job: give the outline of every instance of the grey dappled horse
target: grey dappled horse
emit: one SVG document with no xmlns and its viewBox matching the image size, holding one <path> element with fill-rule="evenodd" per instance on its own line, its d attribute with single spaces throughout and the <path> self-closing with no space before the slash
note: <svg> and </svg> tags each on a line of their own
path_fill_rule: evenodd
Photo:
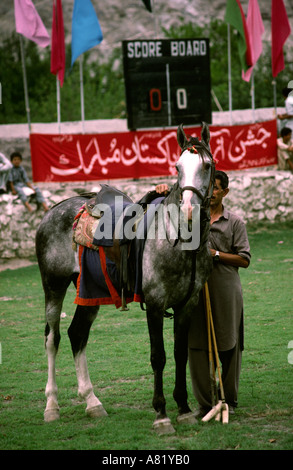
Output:
<svg viewBox="0 0 293 470">
<path fill-rule="evenodd" d="M 164 211 L 152 220 L 149 232 L 156 228 L 155 237 L 147 237 L 144 246 L 142 265 L 142 285 L 151 345 L 151 362 L 154 373 L 154 387 L 153 406 L 157 413 L 154 428 L 159 432 L 175 432 L 166 413 L 166 404 L 163 392 L 163 370 L 166 362 L 163 337 L 163 320 L 167 309 L 174 309 L 174 352 L 176 367 L 175 389 L 173 394 L 178 406 L 178 422 L 184 421 L 195 422 L 187 401 L 186 380 L 187 348 L 187 336 L 190 316 L 196 313 L 199 293 L 208 278 L 212 263 L 208 245 L 209 223 L 209 204 L 213 189 L 214 175 L 214 163 L 209 146 L 209 129 L 204 122 L 201 134 L 201 141 L 193 137 L 187 138 L 181 125 L 177 131 L 177 139 L 182 152 L 177 164 L 178 180 L 163 203 L 163 207 L 176 207 L 184 214 L 185 228 L 172 220 L 168 211 Z M 75 286 L 79 271 L 79 265 L 76 254 L 72 249 L 72 227 L 75 216 L 83 204 L 89 199 L 90 195 L 70 198 L 56 205 L 44 216 L 36 235 L 36 249 L 45 297 L 46 319 L 45 337 L 48 360 L 48 378 L 46 389 L 47 404 L 44 415 L 46 421 L 51 421 L 59 418 L 59 411 L 55 370 L 55 361 L 60 339 L 59 326 L 62 303 L 69 285 L 73 280 Z M 86 347 L 91 326 L 98 313 L 99 306 L 92 307 L 77 305 L 74 317 L 68 331 L 75 363 L 78 385 L 78 395 L 86 401 L 86 414 L 95 417 L 107 415 L 101 403 L 94 393 L 87 366 Z M 196 229 L 198 244 L 182 237 L 182 233 L 192 233 L 192 206 L 200 210 L 200 223 L 198 217 Z M 118 258 L 111 247 L 105 252 L 108 257 L 116 262 Z M 166 236 L 159 237 L 160 231 L 164 232 Z M 125 194 L 126 201 L 131 201 Z"/>
</svg>

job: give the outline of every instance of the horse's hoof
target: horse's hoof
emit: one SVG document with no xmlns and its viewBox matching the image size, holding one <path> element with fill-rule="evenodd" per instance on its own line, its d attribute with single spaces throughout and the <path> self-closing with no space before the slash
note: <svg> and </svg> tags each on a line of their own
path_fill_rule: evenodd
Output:
<svg viewBox="0 0 293 470">
<path fill-rule="evenodd" d="M 158 419 L 154 421 L 153 426 L 153 427 L 157 434 L 161 435 L 162 434 L 173 434 L 175 433 L 175 429 L 173 427 L 169 418 L 164 418 L 162 419 Z"/>
<path fill-rule="evenodd" d="M 178 424 L 195 424 L 197 423 L 197 419 L 195 417 L 193 412 L 188 412 L 190 413 L 185 413 L 177 416 L 177 420 Z"/>
<path fill-rule="evenodd" d="M 89 417 L 93 418 L 97 418 L 101 417 L 108 416 L 108 414 L 101 404 L 87 409 L 86 408 L 86 413 Z"/>
<path fill-rule="evenodd" d="M 53 409 L 51 409 L 45 410 L 44 415 L 44 421 L 47 422 L 51 422 L 60 419 L 60 416 L 59 409 L 55 408 Z"/>
</svg>

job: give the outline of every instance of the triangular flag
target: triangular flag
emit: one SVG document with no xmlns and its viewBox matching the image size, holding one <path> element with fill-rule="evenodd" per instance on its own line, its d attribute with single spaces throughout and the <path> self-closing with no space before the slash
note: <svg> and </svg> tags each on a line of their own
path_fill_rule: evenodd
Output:
<svg viewBox="0 0 293 470">
<path fill-rule="evenodd" d="M 246 72 L 247 68 L 252 65 L 252 60 L 249 40 L 245 17 L 242 7 L 239 0 L 228 0 L 227 3 L 225 15 L 225 21 L 232 26 L 238 31 L 238 50 L 242 69 Z"/>
<path fill-rule="evenodd" d="M 250 43 L 252 58 L 252 66 L 246 72 L 242 71 L 242 76 L 243 80 L 249 82 L 252 74 L 253 68 L 260 56 L 262 52 L 262 36 L 265 30 L 264 27 L 259 7 L 257 0 L 249 0 L 247 19 L 247 29 Z"/>
<path fill-rule="evenodd" d="M 60 82 L 61 87 L 63 86 L 65 71 L 65 43 L 64 28 L 63 17 L 62 4 L 61 0 L 57 0 L 57 9 L 56 6 L 55 0 L 53 0 L 52 32 L 51 53 L 51 73 L 57 75 Z"/>
<path fill-rule="evenodd" d="M 271 7 L 271 24 L 272 46 L 271 50 L 272 52 L 272 74 L 274 78 L 283 70 L 285 66 L 284 62 L 283 47 L 287 39 L 290 34 L 291 30 L 289 22 L 283 0 L 272 0 Z"/>
<path fill-rule="evenodd" d="M 72 33 L 71 56 L 71 66 L 80 55 L 86 51 L 99 44 L 103 39 L 103 35 L 95 10 L 90 0 L 75 0 L 74 5 L 72 21 Z"/>
<path fill-rule="evenodd" d="M 50 38 L 48 33 L 36 9 L 31 0 L 14 0 L 15 17 L 16 29 L 17 33 L 21 34 L 30 40 L 34 41 L 38 45 L 42 47 L 47 47 L 50 43 Z"/>
</svg>

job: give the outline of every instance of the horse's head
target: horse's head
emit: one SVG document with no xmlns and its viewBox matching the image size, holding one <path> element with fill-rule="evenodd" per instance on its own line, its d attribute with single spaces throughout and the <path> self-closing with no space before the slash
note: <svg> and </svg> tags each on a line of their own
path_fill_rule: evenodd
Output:
<svg viewBox="0 0 293 470">
<path fill-rule="evenodd" d="M 209 144 L 210 136 L 209 129 L 206 123 L 203 123 L 201 134 L 201 141 L 196 137 L 186 137 L 182 124 L 178 127 L 177 134 L 177 140 L 182 152 L 177 162 L 176 167 L 178 174 L 178 183 L 181 196 L 181 206 L 183 211 L 188 215 L 189 220 L 192 216 L 192 207 L 197 204 L 202 208 L 207 209 L 209 205 L 210 200 L 213 190 L 215 167 Z"/>
</svg>

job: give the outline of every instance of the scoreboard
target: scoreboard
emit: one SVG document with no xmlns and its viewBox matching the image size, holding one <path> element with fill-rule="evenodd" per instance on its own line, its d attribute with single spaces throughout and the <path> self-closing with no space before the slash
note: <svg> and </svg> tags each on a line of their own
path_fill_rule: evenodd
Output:
<svg viewBox="0 0 293 470">
<path fill-rule="evenodd" d="M 180 124 L 189 125 L 199 124 L 203 121 L 211 124 L 211 91 L 209 45 L 209 39 L 198 38 L 200 39 L 168 39 L 123 41 L 122 44 L 128 129 L 132 130 L 142 128 L 176 126 Z"/>
</svg>

